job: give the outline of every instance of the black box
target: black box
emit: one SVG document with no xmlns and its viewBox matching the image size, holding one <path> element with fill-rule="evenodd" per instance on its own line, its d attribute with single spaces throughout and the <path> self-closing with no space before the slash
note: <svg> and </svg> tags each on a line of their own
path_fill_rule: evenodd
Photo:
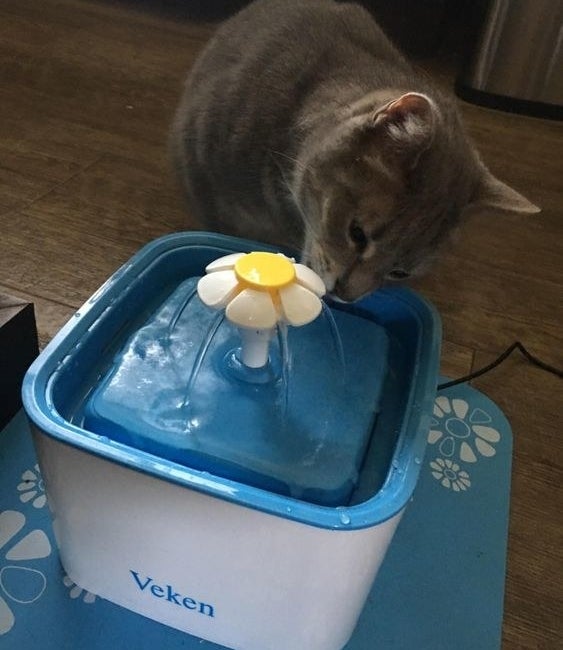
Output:
<svg viewBox="0 0 563 650">
<path fill-rule="evenodd" d="M 23 378 L 29 366 L 38 354 L 38 339 L 33 304 L 21 299 L 0 293 L 0 430 L 4 427 L 22 406 L 21 395 L 21 389 Z"/>
</svg>

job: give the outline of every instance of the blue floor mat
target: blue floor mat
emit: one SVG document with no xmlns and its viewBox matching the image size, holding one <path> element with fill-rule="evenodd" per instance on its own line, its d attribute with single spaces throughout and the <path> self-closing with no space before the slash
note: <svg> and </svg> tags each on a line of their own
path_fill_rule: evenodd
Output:
<svg viewBox="0 0 563 650">
<path fill-rule="evenodd" d="M 509 424 L 499 409 L 486 396 L 463 384 L 441 392 L 437 399 L 420 480 L 377 577 L 353 637 L 345 650 L 499 650 L 501 637 L 509 505 L 512 437 Z M 0 435 L 0 646 L 5 650 L 29 648 L 36 650 L 118 650 L 122 649 L 153 650 L 156 646 L 168 650 L 221 650 L 221 647 L 151 621 L 82 590 L 66 577 L 58 559 L 43 486 L 25 417 L 20 412 Z"/>
</svg>

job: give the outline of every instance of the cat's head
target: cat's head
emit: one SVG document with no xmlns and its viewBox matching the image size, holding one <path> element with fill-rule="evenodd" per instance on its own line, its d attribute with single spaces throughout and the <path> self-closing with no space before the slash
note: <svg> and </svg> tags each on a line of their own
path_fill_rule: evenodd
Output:
<svg viewBox="0 0 563 650">
<path fill-rule="evenodd" d="M 320 138 L 302 153 L 295 177 L 295 193 L 306 224 L 304 259 L 324 280 L 330 293 L 341 300 L 353 301 L 371 292 L 386 281 L 401 280 L 422 273 L 470 210 L 493 209 L 523 213 L 534 213 L 540 210 L 519 194 L 492 176 L 468 141 L 453 104 L 440 106 L 427 96 L 417 93 L 406 93 L 373 109 L 373 98 L 368 97 L 354 106 Z"/>
</svg>

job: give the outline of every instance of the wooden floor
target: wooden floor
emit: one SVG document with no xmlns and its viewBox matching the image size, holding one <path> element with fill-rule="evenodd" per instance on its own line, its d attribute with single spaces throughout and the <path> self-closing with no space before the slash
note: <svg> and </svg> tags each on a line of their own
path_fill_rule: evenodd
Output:
<svg viewBox="0 0 563 650">
<path fill-rule="evenodd" d="M 2 0 L 0 9 L 0 291 L 35 302 L 41 343 L 45 344 L 69 316 L 120 265 L 144 243 L 162 234 L 196 227 L 182 203 L 169 168 L 166 151 L 166 132 L 187 70 L 214 27 L 161 16 L 142 5 L 72 0 Z M 416 287 L 437 305 L 444 325 L 443 371 L 454 378 L 490 361 L 517 338 L 542 359 L 563 367 L 563 140 L 561 124 L 462 105 L 469 129 L 491 169 L 543 208 L 541 215 L 528 218 L 482 216 L 470 222 L 452 252 Z M 505 410 L 514 431 L 513 483 L 503 648 L 539 650 L 562 647 L 563 625 L 563 382 L 514 356 L 501 367 L 473 383 Z M 453 80 L 441 61 L 424 62 L 446 84 Z"/>
</svg>

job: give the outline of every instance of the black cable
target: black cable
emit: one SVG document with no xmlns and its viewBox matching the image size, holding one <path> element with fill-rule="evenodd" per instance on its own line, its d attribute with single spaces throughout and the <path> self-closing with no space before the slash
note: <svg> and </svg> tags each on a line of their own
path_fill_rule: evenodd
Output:
<svg viewBox="0 0 563 650">
<path fill-rule="evenodd" d="M 513 351 L 517 349 L 533 364 L 546 371 L 563 378 L 563 370 L 554 367 L 542 361 L 530 353 L 521 342 L 516 341 L 495 360 L 486 366 L 467 375 L 457 379 L 439 384 L 437 388 L 441 390 L 469 381 L 485 374 L 499 365 L 510 356 Z"/>
</svg>

